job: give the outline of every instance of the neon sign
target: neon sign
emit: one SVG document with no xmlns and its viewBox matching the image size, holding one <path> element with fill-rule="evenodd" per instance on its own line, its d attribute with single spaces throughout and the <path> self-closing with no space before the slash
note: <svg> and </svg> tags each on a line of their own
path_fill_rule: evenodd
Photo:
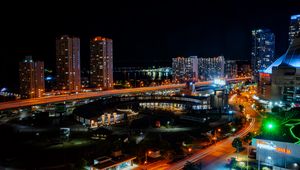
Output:
<svg viewBox="0 0 300 170">
<path fill-rule="evenodd" d="M 291 154 L 291 150 L 289 149 L 278 147 L 272 142 L 268 142 L 257 140 L 257 147 L 269 150 L 277 151 L 278 152 L 287 154 Z"/>
</svg>

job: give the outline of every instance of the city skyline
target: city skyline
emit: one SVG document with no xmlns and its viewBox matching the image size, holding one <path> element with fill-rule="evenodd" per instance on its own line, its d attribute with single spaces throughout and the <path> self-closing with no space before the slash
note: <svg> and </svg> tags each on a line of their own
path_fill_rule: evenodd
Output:
<svg viewBox="0 0 300 170">
<path fill-rule="evenodd" d="M 178 56 L 186 56 L 197 55 L 198 57 L 224 55 L 226 59 L 250 59 L 250 44 L 251 30 L 262 27 L 270 28 L 276 34 L 276 50 L 275 57 L 280 56 L 288 46 L 288 36 L 290 16 L 298 13 L 299 6 L 293 0 L 285 2 L 260 2 L 261 7 L 255 8 L 255 0 L 243 3 L 238 1 L 198 3 L 194 2 L 183 4 L 177 2 L 157 4 L 152 2 L 145 5 L 133 2 L 121 4 L 116 6 L 110 2 L 102 3 L 87 3 L 71 4 L 69 9 L 65 7 L 69 4 L 63 4 L 59 7 L 48 4 L 59 12 L 42 8 L 32 8 L 29 3 L 24 5 L 22 9 L 8 4 L 8 8 L 17 13 L 21 18 L 11 18 L 19 23 L 11 23 L 8 19 L 3 20 L 5 27 L 1 48 L 1 57 L 7 58 L 6 63 L 1 65 L 1 86 L 16 83 L 6 80 L 12 75 L 17 77 L 17 71 L 11 69 L 26 55 L 32 55 L 38 59 L 45 61 L 45 68 L 55 68 L 55 37 L 66 34 L 77 36 L 81 39 L 82 45 L 81 53 L 82 67 L 89 67 L 89 38 L 100 35 L 114 40 L 114 62 L 116 66 L 121 65 L 156 64 L 154 63 L 170 64 L 171 58 Z M 99 5 L 106 7 L 101 10 L 106 14 L 101 17 L 102 21 L 97 23 Z M 36 13 L 45 18 L 45 20 L 40 20 Z M 24 29 L 20 29 L 20 24 L 25 25 Z M 3 74 L 7 69 L 10 75 Z M 66 14 L 60 16 L 56 13 Z"/>
<path fill-rule="evenodd" d="M 239 1 L 235 0 L 222 1 L 218 0 L 190 1 L 111 1 L 48 2 L 32 3 L 28 1 L 16 3 L 4 3 L 5 10 L 0 10 L 3 31 L 0 42 L 1 57 L 0 68 L 0 133 L 3 137 L 0 141 L 0 169 L 85 169 L 102 170 L 106 169 L 131 170 L 170 170 L 273 169 L 300 169 L 300 3 L 295 0 L 278 1 L 256 0 Z"/>
</svg>

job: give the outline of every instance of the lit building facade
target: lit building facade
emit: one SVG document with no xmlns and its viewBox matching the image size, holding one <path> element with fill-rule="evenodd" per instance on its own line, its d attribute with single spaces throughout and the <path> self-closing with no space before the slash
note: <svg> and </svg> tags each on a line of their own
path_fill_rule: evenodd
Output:
<svg viewBox="0 0 300 170">
<path fill-rule="evenodd" d="M 91 39 L 90 44 L 90 83 L 92 87 L 97 87 L 104 89 L 112 89 L 113 87 L 113 42 L 111 39 L 98 36 L 96 37 Z"/>
<path fill-rule="evenodd" d="M 276 102 L 277 101 L 282 101 L 286 103 L 300 103 L 300 40 L 299 36 L 295 38 L 293 42 L 290 46 L 285 54 L 280 57 L 271 65 L 266 69 L 263 73 L 264 76 L 268 74 L 270 75 L 271 93 L 271 99 Z"/>
<path fill-rule="evenodd" d="M 80 39 L 77 37 L 72 37 L 65 35 L 64 36 L 58 37 L 56 40 L 56 73 L 57 75 L 56 80 L 57 84 L 56 82 L 57 89 L 62 90 L 79 91 L 81 88 L 81 82 L 80 61 Z"/>
<path fill-rule="evenodd" d="M 197 56 L 191 56 L 187 58 L 181 57 L 173 58 L 172 61 L 173 79 L 174 82 L 177 83 L 181 83 L 186 82 L 191 80 L 194 81 L 198 81 L 198 60 Z"/>
<path fill-rule="evenodd" d="M 31 98 L 42 97 L 45 91 L 44 69 L 44 62 L 38 61 L 33 61 L 31 56 L 27 56 L 23 61 L 19 63 L 19 72 L 20 86 L 20 90 L 21 98 Z"/>
<path fill-rule="evenodd" d="M 202 80 L 212 80 L 216 78 L 223 78 L 224 76 L 225 59 L 224 56 L 219 56 L 217 57 L 203 58 L 199 58 L 199 79 Z"/>
<path fill-rule="evenodd" d="M 300 165 L 300 146 L 298 143 L 294 143 L 289 141 L 284 141 L 272 140 L 259 137 L 257 138 L 253 138 L 252 140 L 252 144 L 256 149 L 256 159 L 258 162 L 258 166 L 260 166 L 263 170 L 263 166 L 266 165 L 270 167 L 273 167 L 273 169 L 279 169 L 283 168 L 290 169 L 299 169 Z"/>
<path fill-rule="evenodd" d="M 236 78 L 237 76 L 238 67 L 237 66 L 236 60 L 226 60 L 225 63 L 225 77 L 228 78 Z"/>
<path fill-rule="evenodd" d="M 289 32 L 289 43 L 291 44 L 297 34 L 299 34 L 300 30 L 300 14 L 298 15 L 292 15 L 290 19 L 291 19 L 290 23 Z"/>
<path fill-rule="evenodd" d="M 271 99 L 271 75 L 267 73 L 261 72 L 259 74 L 259 79 L 257 85 L 257 94 L 260 98 L 265 99 Z"/>
<path fill-rule="evenodd" d="M 252 47 L 251 58 L 253 74 L 254 78 L 257 82 L 259 72 L 264 70 L 273 63 L 274 59 L 275 49 L 275 36 L 273 32 L 270 31 L 272 30 L 266 29 L 258 29 L 252 31 Z"/>
</svg>

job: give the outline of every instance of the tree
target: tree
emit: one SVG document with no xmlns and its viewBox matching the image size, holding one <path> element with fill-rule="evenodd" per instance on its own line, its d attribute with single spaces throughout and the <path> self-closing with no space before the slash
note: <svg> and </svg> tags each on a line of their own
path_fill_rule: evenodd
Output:
<svg viewBox="0 0 300 170">
<path fill-rule="evenodd" d="M 165 151 L 164 151 L 162 155 L 164 159 L 169 160 L 173 160 L 175 158 L 176 152 L 172 150 L 167 150 Z"/>
<path fill-rule="evenodd" d="M 74 166 L 76 166 L 71 169 L 78 170 L 85 170 L 85 165 L 86 167 L 88 162 L 84 159 L 81 159 L 75 163 Z"/>
<path fill-rule="evenodd" d="M 235 138 L 232 143 L 232 146 L 237 149 L 235 150 L 238 152 L 241 150 L 242 146 L 242 142 L 241 138 L 237 137 L 239 138 Z"/>
<path fill-rule="evenodd" d="M 244 107 L 243 105 L 239 105 L 239 109 L 241 113 L 242 111 L 243 113 Z"/>
<path fill-rule="evenodd" d="M 235 168 L 237 164 L 237 162 L 236 158 L 232 157 L 229 162 L 228 165 L 229 168 L 232 169 L 230 168 Z"/>
<path fill-rule="evenodd" d="M 278 113 L 282 111 L 281 107 L 277 106 L 275 106 L 270 110 L 274 113 Z"/>
<path fill-rule="evenodd" d="M 245 143 L 246 142 L 249 142 L 251 139 L 252 141 L 252 139 L 254 135 L 252 132 L 249 132 L 244 138 Z"/>
</svg>

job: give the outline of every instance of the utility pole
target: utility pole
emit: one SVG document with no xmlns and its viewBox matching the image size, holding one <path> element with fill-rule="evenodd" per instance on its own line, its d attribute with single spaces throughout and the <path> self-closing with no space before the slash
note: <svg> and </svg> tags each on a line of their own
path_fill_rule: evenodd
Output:
<svg viewBox="0 0 300 170">
<path fill-rule="evenodd" d="M 246 169 L 248 170 L 249 160 L 249 143 L 247 141 L 248 146 L 247 144 L 247 165 Z"/>
<path fill-rule="evenodd" d="M 258 155 L 260 155 L 259 151 L 259 147 L 257 147 L 257 151 L 258 159 L 258 170 L 260 170 L 260 156 Z"/>
</svg>

